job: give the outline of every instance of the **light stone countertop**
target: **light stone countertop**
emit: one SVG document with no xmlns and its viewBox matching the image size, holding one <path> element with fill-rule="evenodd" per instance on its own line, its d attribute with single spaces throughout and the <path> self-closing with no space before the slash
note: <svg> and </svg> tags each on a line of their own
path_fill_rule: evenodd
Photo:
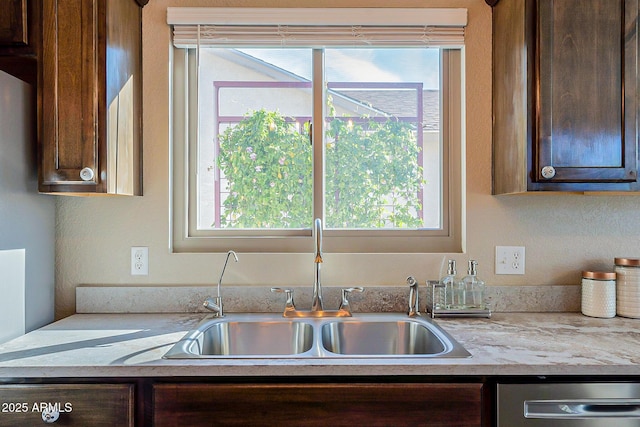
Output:
<svg viewBox="0 0 640 427">
<path fill-rule="evenodd" d="M 490 319 L 437 319 L 438 323 L 473 354 L 471 358 L 461 359 L 320 359 L 166 360 L 161 358 L 168 349 L 203 318 L 204 314 L 76 314 L 6 343 L 0 346 L 0 378 L 107 377 L 222 376 L 414 375 L 426 376 L 565 375 L 640 375 L 640 320 L 620 318 L 608 319 L 589 318 L 577 313 L 497 313 Z"/>
</svg>

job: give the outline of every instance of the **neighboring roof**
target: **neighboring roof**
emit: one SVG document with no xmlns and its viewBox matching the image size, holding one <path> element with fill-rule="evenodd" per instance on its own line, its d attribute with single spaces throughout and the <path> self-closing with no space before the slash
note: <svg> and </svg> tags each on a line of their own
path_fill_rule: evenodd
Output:
<svg viewBox="0 0 640 427">
<path fill-rule="evenodd" d="M 339 90 L 340 93 L 353 99 L 370 106 L 376 109 L 398 117 L 414 117 L 417 112 L 417 103 L 414 90 L 399 90 L 389 89 L 387 90 Z M 439 90 L 428 89 L 423 91 L 423 129 L 429 131 L 439 131 Z"/>
<path fill-rule="evenodd" d="M 404 117 L 415 117 L 417 110 L 417 104 L 414 90 L 386 89 L 357 90 L 351 89 L 332 89 L 332 91 L 344 101 L 349 101 L 393 116 Z M 215 53 L 219 55 L 225 55 L 227 59 L 262 72 L 266 75 L 277 80 L 283 79 L 288 80 L 309 81 L 304 78 L 260 59 L 237 50 L 223 50 Z M 439 91 L 434 89 L 423 90 L 423 131 L 439 131 Z M 337 98 L 333 101 L 339 102 Z"/>
</svg>

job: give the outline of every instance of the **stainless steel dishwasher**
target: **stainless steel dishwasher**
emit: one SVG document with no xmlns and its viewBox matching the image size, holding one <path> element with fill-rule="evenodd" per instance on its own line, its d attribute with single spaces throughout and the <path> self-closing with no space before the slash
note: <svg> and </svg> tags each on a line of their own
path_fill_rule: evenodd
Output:
<svg viewBox="0 0 640 427">
<path fill-rule="evenodd" d="M 640 426 L 640 383 L 621 382 L 617 383 L 551 383 L 529 384 L 497 384 L 497 427 L 541 427 L 621 427 Z"/>
</svg>

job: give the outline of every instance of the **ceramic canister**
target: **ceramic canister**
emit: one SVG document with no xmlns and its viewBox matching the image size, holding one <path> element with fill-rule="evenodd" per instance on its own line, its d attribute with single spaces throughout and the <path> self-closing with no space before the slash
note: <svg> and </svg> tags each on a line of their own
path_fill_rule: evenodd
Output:
<svg viewBox="0 0 640 427">
<path fill-rule="evenodd" d="M 616 273 L 612 272 L 602 272 L 584 271 L 582 275 L 582 313 L 587 316 L 603 318 L 611 318 L 616 316 Z"/>
<path fill-rule="evenodd" d="M 617 297 L 616 308 L 617 314 L 621 316 L 635 318 L 640 318 L 640 259 L 626 258 L 615 258 L 615 271 L 617 275 L 616 293 Z"/>
</svg>

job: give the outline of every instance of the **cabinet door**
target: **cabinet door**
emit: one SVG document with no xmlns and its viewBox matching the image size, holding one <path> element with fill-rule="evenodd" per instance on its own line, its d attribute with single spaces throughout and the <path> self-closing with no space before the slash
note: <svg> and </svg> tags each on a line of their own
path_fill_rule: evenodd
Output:
<svg viewBox="0 0 640 427">
<path fill-rule="evenodd" d="M 134 410 L 133 385 L 125 384 L 101 385 L 90 385 L 49 384 L 45 385 L 10 385 L 0 386 L 0 427 L 30 426 L 43 425 L 43 411 L 54 417 L 58 416 L 55 424 L 67 426 L 94 427 L 134 426 Z"/>
<path fill-rule="evenodd" d="M 532 172 L 535 181 L 543 182 L 635 182 L 637 177 L 637 30 L 638 0 L 538 0 L 539 115 L 536 163 Z"/>
<path fill-rule="evenodd" d="M 155 384 L 153 394 L 153 425 L 157 427 L 183 425 L 194 427 L 205 426 L 293 425 L 298 426 L 397 426 L 418 425 L 441 426 L 482 426 L 482 384 L 398 384 L 372 383 L 365 384 Z"/>
<path fill-rule="evenodd" d="M 42 17 L 43 27 L 43 38 L 41 54 L 41 112 L 39 190 L 51 193 L 142 195 L 141 147 L 142 83 L 141 7 L 136 0 L 50 0 L 43 3 Z"/>
<path fill-rule="evenodd" d="M 6 46 L 25 45 L 28 43 L 27 32 L 28 28 L 27 23 L 27 0 L 5 0 L 2 4 L 2 13 L 0 13 L 0 46 Z"/>
<path fill-rule="evenodd" d="M 20 79 L 33 86 L 37 86 L 37 51 L 39 44 L 39 19 L 40 7 L 38 1 L 16 0 L 5 0 L 0 3 L 0 57 L 0 70 Z"/>
<path fill-rule="evenodd" d="M 42 92 L 42 124 L 40 180 L 40 191 L 51 191 L 51 186 L 68 184 L 94 191 L 98 181 L 98 155 L 97 151 L 98 137 L 98 94 L 97 3 L 93 0 L 70 1 L 66 0 L 51 0 L 43 2 L 43 27 L 42 66 L 43 81 Z"/>
</svg>

